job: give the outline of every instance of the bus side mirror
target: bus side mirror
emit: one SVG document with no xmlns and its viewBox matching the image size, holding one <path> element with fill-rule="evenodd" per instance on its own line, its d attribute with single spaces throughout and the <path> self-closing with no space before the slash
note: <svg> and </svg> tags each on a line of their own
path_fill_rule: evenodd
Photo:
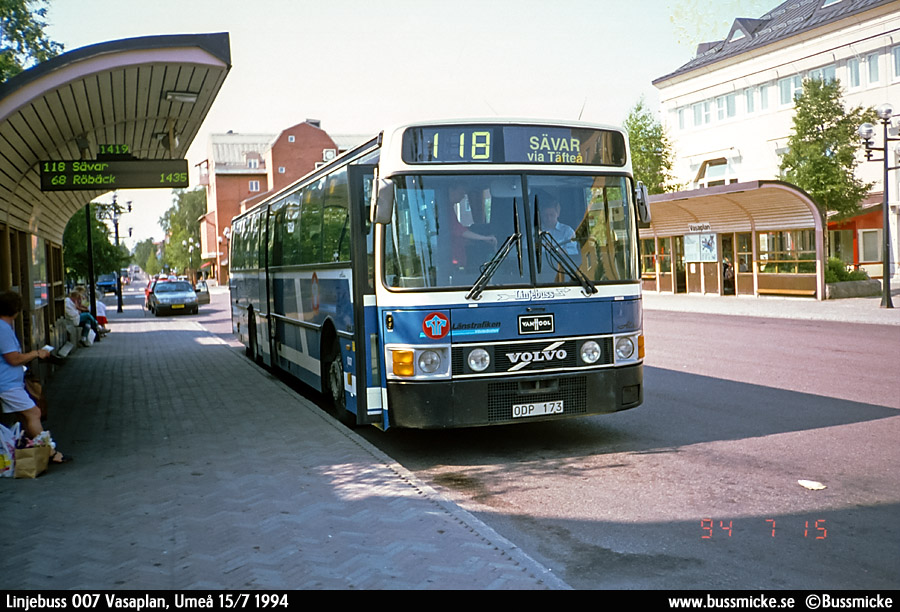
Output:
<svg viewBox="0 0 900 612">
<path fill-rule="evenodd" d="M 376 189 L 375 204 L 372 208 L 372 215 L 371 222 L 379 224 L 387 224 L 391 222 L 394 199 L 394 187 L 393 182 L 389 179 L 378 179 L 376 182 Z"/>
<path fill-rule="evenodd" d="M 649 194 L 646 185 L 639 180 L 635 189 L 635 202 L 636 202 L 639 219 L 642 224 L 649 225 L 651 221 L 651 215 L 649 201 Z"/>
</svg>

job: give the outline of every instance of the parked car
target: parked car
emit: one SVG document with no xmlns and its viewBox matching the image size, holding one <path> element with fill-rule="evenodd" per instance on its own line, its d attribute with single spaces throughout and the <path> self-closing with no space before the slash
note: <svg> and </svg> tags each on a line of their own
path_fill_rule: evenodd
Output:
<svg viewBox="0 0 900 612">
<path fill-rule="evenodd" d="M 185 312 L 192 314 L 197 314 L 199 310 L 197 295 L 188 281 L 171 281 L 167 282 L 156 282 L 149 295 L 147 308 L 157 316 L 166 312 L 172 313 Z"/>
<path fill-rule="evenodd" d="M 103 293 L 111 293 L 116 291 L 117 281 L 115 273 L 101 274 L 96 284 L 97 290 Z"/>
<path fill-rule="evenodd" d="M 203 280 L 201 280 L 196 283 L 195 288 L 195 292 L 197 295 L 199 305 L 200 304 L 210 304 L 210 295 L 207 283 Z"/>
</svg>

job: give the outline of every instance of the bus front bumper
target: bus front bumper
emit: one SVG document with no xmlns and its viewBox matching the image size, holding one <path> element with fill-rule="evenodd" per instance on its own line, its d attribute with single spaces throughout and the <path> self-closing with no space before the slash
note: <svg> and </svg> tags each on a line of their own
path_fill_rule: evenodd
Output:
<svg viewBox="0 0 900 612">
<path fill-rule="evenodd" d="M 453 428 L 547 420 L 614 412 L 639 406 L 643 401 L 642 363 L 630 366 L 560 375 L 556 374 L 512 379 L 490 378 L 419 382 L 388 382 L 389 423 L 391 427 L 430 429 L 435 428 Z"/>
</svg>

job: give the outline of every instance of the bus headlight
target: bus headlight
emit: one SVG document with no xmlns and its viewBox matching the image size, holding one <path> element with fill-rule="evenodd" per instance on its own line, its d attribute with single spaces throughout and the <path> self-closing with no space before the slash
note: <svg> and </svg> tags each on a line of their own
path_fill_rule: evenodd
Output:
<svg viewBox="0 0 900 612">
<path fill-rule="evenodd" d="M 629 359 L 633 356 L 635 349 L 634 341 L 629 337 L 620 337 L 616 342 L 615 347 L 617 358 L 624 360 Z"/>
<path fill-rule="evenodd" d="M 473 371 L 482 372 L 488 368 L 490 364 L 490 354 L 485 350 L 480 348 L 476 348 L 469 353 L 467 360 L 468 365 Z"/>
<path fill-rule="evenodd" d="M 589 340 L 582 345 L 580 355 L 583 362 L 587 364 L 592 364 L 597 362 L 601 356 L 601 349 L 598 343 L 592 340 Z"/>
<path fill-rule="evenodd" d="M 418 366 L 421 371 L 429 374 L 433 373 L 439 369 L 441 364 L 441 359 L 439 354 L 430 350 L 425 350 L 420 353 L 418 359 Z"/>
</svg>

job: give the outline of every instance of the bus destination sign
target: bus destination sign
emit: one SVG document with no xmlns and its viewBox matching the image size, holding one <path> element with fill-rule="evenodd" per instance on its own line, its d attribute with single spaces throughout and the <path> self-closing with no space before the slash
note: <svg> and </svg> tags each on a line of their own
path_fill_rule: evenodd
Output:
<svg viewBox="0 0 900 612">
<path fill-rule="evenodd" d="M 40 161 L 41 191 L 109 190 L 131 188 L 179 188 L 188 187 L 188 160 L 87 160 Z"/>
<path fill-rule="evenodd" d="M 414 164 L 482 163 L 625 166 L 626 160 L 626 148 L 623 135 L 616 131 L 595 128 L 489 125 L 432 126 L 409 128 L 403 135 L 402 158 L 404 162 Z"/>
</svg>

